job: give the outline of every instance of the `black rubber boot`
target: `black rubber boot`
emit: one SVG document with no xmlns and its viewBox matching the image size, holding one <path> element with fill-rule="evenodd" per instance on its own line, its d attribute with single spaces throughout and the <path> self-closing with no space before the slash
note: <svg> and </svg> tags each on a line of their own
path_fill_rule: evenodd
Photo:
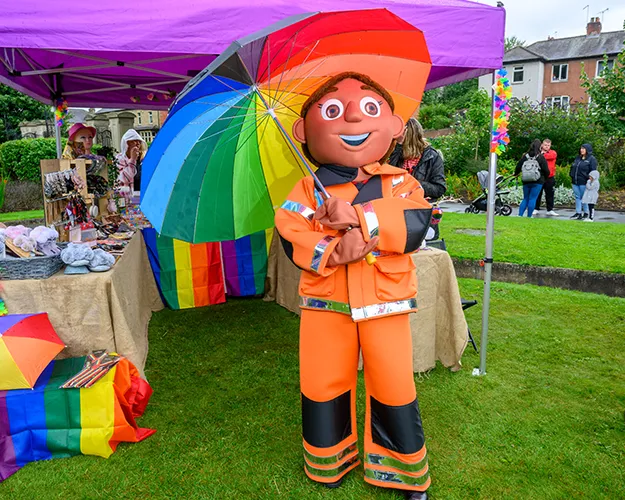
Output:
<svg viewBox="0 0 625 500">
<path fill-rule="evenodd" d="M 343 477 L 340 478 L 340 479 L 332 483 L 323 483 L 325 487 L 332 489 L 335 489 L 340 487 L 343 481 Z"/>
<path fill-rule="evenodd" d="M 428 500 L 428 497 L 427 492 L 407 491 L 405 491 L 405 496 L 406 500 Z"/>
</svg>

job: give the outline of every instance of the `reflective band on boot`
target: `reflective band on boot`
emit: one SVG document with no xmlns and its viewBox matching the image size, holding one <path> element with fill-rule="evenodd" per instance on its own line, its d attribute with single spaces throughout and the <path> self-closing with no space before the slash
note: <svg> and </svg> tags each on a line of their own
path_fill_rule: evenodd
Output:
<svg viewBox="0 0 625 500">
<path fill-rule="evenodd" d="M 356 467 L 360 463 L 358 457 L 354 455 L 354 457 L 335 468 L 331 469 L 321 469 L 315 468 L 311 466 L 305 461 L 305 468 L 307 473 L 313 476 L 327 480 L 327 482 L 333 482 L 334 480 L 338 480 L 341 475 L 346 472 L 350 469 Z"/>
<path fill-rule="evenodd" d="M 357 452 L 357 445 L 358 444 L 354 443 L 349 446 L 337 454 L 327 457 L 319 457 L 311 454 L 308 450 L 304 449 L 304 454 L 306 461 L 314 467 L 316 465 L 324 467 L 329 466 L 336 464 L 337 465 L 346 457 L 352 454 Z"/>
<path fill-rule="evenodd" d="M 406 463 L 391 457 L 389 457 L 377 454 L 366 454 L 366 464 L 391 468 L 410 474 L 419 475 L 418 473 L 422 473 L 425 474 L 428 470 L 428 465 L 427 454 L 419 461 L 415 463 Z"/>
<path fill-rule="evenodd" d="M 381 471 L 372 469 L 365 469 L 365 477 L 379 482 L 389 483 L 389 485 L 406 486 L 412 487 L 417 486 L 425 486 L 430 481 L 429 472 L 420 477 L 409 476 L 401 473 Z"/>
</svg>

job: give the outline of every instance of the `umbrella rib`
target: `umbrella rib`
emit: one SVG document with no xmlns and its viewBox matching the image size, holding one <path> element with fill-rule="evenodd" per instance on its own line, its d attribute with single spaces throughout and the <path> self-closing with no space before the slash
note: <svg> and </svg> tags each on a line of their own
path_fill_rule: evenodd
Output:
<svg viewBox="0 0 625 500">
<path fill-rule="evenodd" d="M 296 34 L 291 38 L 293 39 L 285 65 L 287 64 L 290 59 L 296 40 L 297 36 L 298 33 L 294 33 Z M 277 99 L 278 91 L 280 88 L 284 74 L 284 70 L 280 75 L 280 79 L 276 88 L 276 99 L 275 97 L 272 102 L 272 106 L 273 108 L 273 103 L 275 103 Z M 272 99 L 270 94 L 268 98 Z"/>
<path fill-rule="evenodd" d="M 236 128 L 241 126 L 240 122 L 235 124 L 236 125 L 232 125 L 222 130 L 216 132 L 208 136 L 200 138 L 195 142 L 199 143 L 216 136 L 228 132 L 228 131 Z M 239 115 L 234 115 L 236 116 L 230 117 L 232 122 Z M 240 135 L 243 131 L 242 131 L 238 134 Z"/>
<path fill-rule="evenodd" d="M 245 144 L 252 136 L 254 131 L 252 131 L 242 143 L 237 145 L 237 149 L 235 151 L 235 155 L 238 153 Z M 269 116 L 269 114 L 264 115 L 266 116 L 261 117 L 260 121 L 258 123 L 254 123 L 254 122 L 249 125 L 253 126 L 252 125 L 256 127 L 257 128 L 261 126 L 264 119 L 265 121 Z M 240 132 L 239 137 L 243 135 L 244 131 Z M 245 131 L 249 130 L 248 126 Z"/>
<path fill-rule="evenodd" d="M 216 75 L 210 74 L 211 75 L 206 75 L 213 78 L 220 83 L 221 83 L 235 92 L 243 97 L 247 99 L 251 102 L 255 104 L 255 101 L 249 97 L 249 93 L 252 93 L 252 90 L 249 90 L 247 94 L 241 92 L 224 81 L 220 80 Z"/>
<path fill-rule="evenodd" d="M 256 115 L 257 116 L 262 116 L 267 113 L 264 111 L 254 111 L 252 112 L 244 113 L 233 116 L 228 116 L 216 118 L 212 120 L 201 120 L 189 122 L 189 124 L 204 124 L 213 123 L 224 120 L 233 120 L 237 118 L 243 118 Z M 237 108 L 240 109 L 247 109 L 242 107 Z"/>
<path fill-rule="evenodd" d="M 295 80 L 298 75 L 298 73 L 308 60 L 308 59 L 314 52 L 317 46 L 320 42 L 318 39 L 314 46 L 301 64 L 299 65 L 293 78 L 289 79 L 291 80 Z M 278 99 L 281 99 L 286 92 L 288 90 L 284 89 Z M 326 56 L 323 61 L 319 63 L 322 64 L 324 60 L 328 57 Z M 281 76 L 281 80 L 284 73 L 284 72 L 282 72 Z M 288 58 L 286 62 L 285 64 L 288 63 Z"/>
<path fill-rule="evenodd" d="M 227 144 L 233 140 L 234 139 L 238 138 L 245 132 L 251 128 L 256 126 L 258 125 L 254 122 L 253 122 L 249 124 L 237 134 L 236 134 L 224 141 L 219 143 L 215 148 L 216 149 Z M 241 125 L 239 124 L 238 124 L 234 127 L 229 127 L 231 128 L 235 128 Z M 225 130 L 223 131 L 219 133 L 221 133 L 225 132 Z"/>
<path fill-rule="evenodd" d="M 295 90 L 315 71 L 323 64 L 327 61 L 328 57 L 329 56 L 325 56 L 318 64 L 306 74 L 294 88 L 288 91 L 288 93 L 293 95 L 281 104 L 289 102 L 297 96 L 301 94 L 301 91 L 299 94 L 295 94 Z M 308 86 L 303 90 L 308 90 L 318 84 L 316 83 Z M 303 61 L 298 70 L 305 64 Z M 284 95 L 287 91 L 285 88 L 282 95 Z M 294 80 L 294 78 L 290 80 Z"/>
</svg>

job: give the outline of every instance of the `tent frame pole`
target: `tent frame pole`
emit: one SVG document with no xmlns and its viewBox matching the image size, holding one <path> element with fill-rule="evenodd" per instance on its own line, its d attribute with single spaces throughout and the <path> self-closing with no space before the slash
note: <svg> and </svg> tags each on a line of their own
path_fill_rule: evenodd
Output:
<svg viewBox="0 0 625 500">
<path fill-rule="evenodd" d="M 485 246 L 484 269 L 484 288 L 483 293 L 482 326 L 480 348 L 480 358 L 479 375 L 486 375 L 486 359 L 487 351 L 490 305 L 490 299 L 493 257 L 494 229 L 495 203 L 497 163 L 498 158 L 496 153 L 491 152 L 489 158 L 488 196 L 487 209 L 486 241 Z M 495 103 L 495 72 L 493 72 L 492 79 L 493 86 L 491 92 L 492 99 L 491 108 L 491 135 L 494 121 Z"/>
</svg>

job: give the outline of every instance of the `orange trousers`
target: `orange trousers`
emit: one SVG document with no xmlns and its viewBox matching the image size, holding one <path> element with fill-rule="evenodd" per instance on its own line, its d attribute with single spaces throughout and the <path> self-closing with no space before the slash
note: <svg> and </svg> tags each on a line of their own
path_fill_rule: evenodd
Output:
<svg viewBox="0 0 625 500">
<path fill-rule="evenodd" d="M 302 310 L 300 333 L 300 377 L 302 397 L 302 413 L 305 472 L 312 480 L 323 483 L 334 483 L 360 464 L 358 449 L 356 417 L 356 390 L 359 352 L 362 348 L 366 392 L 366 404 L 364 454 L 364 480 L 377 486 L 406 490 L 425 491 L 430 484 L 426 450 L 416 394 L 412 364 L 412 346 L 409 319 L 407 314 L 354 323 L 350 316 L 333 312 Z"/>
</svg>

